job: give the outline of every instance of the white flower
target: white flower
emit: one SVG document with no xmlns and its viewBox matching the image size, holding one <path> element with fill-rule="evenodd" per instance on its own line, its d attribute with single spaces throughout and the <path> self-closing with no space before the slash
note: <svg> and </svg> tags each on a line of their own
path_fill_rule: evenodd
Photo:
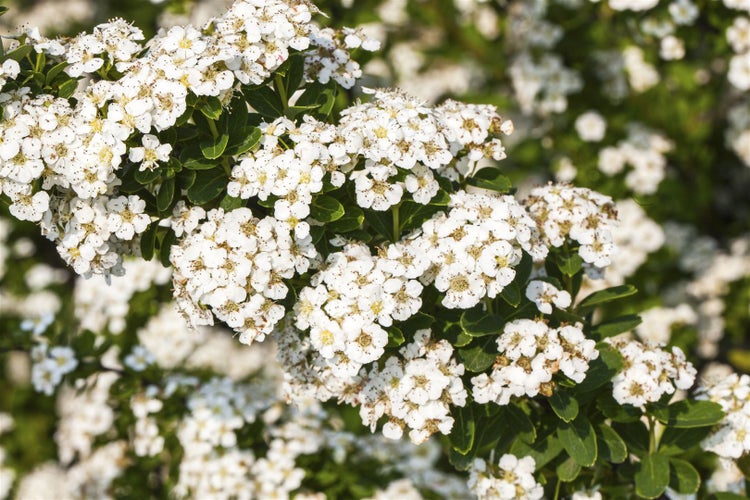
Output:
<svg viewBox="0 0 750 500">
<path fill-rule="evenodd" d="M 660 58 L 667 60 L 677 60 L 682 59 L 685 55 L 684 41 L 674 36 L 670 35 L 663 38 L 660 43 Z"/>
<path fill-rule="evenodd" d="M 33 365 L 32 370 L 32 383 L 36 391 L 41 392 L 47 395 L 52 395 L 56 386 L 61 382 L 63 374 L 58 363 L 54 359 L 46 358 L 40 362 Z"/>
<path fill-rule="evenodd" d="M 134 235 L 144 232 L 150 222 L 150 217 L 142 212 L 145 210 L 145 201 L 135 195 L 130 195 L 126 197 L 122 196 L 111 199 L 107 202 L 107 208 L 110 212 L 108 218 L 108 229 L 116 234 L 116 236 L 126 241 L 133 239 Z"/>
<path fill-rule="evenodd" d="M 145 370 L 148 365 L 155 363 L 155 358 L 143 345 L 135 345 L 131 353 L 126 356 L 124 360 L 125 365 L 134 371 L 139 372 Z"/>
<path fill-rule="evenodd" d="M 564 309 L 570 306 L 571 302 L 571 295 L 566 291 L 562 291 L 558 289 L 553 285 L 545 281 L 533 280 L 529 282 L 526 291 L 526 297 L 535 303 L 540 312 L 547 314 L 552 314 L 552 304 L 559 308 Z"/>
<path fill-rule="evenodd" d="M 156 136 L 149 134 L 145 134 L 142 139 L 143 147 L 139 147 L 131 148 L 129 152 L 129 159 L 134 162 L 140 162 L 139 171 L 148 170 L 153 170 L 158 166 L 158 162 L 164 162 L 168 161 L 173 147 L 169 144 L 161 144 Z"/>
<path fill-rule="evenodd" d="M 75 352 L 70 347 L 58 346 L 50 349 L 46 355 L 57 363 L 59 371 L 64 375 L 72 371 L 77 367 L 78 363 L 75 357 Z"/>
<path fill-rule="evenodd" d="M 606 131 L 606 122 L 602 116 L 602 115 L 595 111 L 588 111 L 578 116 L 574 125 L 576 131 L 581 139 L 581 140 L 589 142 L 599 142 L 604 138 Z"/>
</svg>

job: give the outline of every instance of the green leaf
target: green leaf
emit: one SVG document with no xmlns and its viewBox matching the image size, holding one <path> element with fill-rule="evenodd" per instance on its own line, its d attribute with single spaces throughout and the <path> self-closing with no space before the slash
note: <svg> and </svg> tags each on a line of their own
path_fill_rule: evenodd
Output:
<svg viewBox="0 0 750 500">
<path fill-rule="evenodd" d="M 74 79 L 69 79 L 64 82 L 58 86 L 58 90 L 57 95 L 61 98 L 66 99 L 73 95 L 76 90 L 78 86 L 78 80 Z"/>
<path fill-rule="evenodd" d="M 467 180 L 468 183 L 474 186 L 502 193 L 509 193 L 512 189 L 512 183 L 509 178 L 501 174 L 499 169 L 494 167 L 486 167 L 477 171 L 472 177 Z"/>
<path fill-rule="evenodd" d="M 570 457 L 557 466 L 556 471 L 558 478 L 563 482 L 571 482 L 577 478 L 581 470 L 581 466 L 573 459 Z"/>
<path fill-rule="evenodd" d="M 397 327 L 392 326 L 387 328 L 388 336 L 388 342 L 387 347 L 397 347 L 401 345 L 405 342 L 405 338 L 402 330 Z"/>
<path fill-rule="evenodd" d="M 744 476 L 746 480 L 750 480 L 750 456 L 746 453 L 736 460 L 736 464 Z"/>
<path fill-rule="evenodd" d="M 522 440 L 515 440 L 511 447 L 510 452 L 517 456 L 530 456 L 534 458 L 537 470 L 540 469 L 560 454 L 564 448 L 557 437 L 552 433 L 541 439 L 536 440 L 533 444 L 529 444 Z"/>
<path fill-rule="evenodd" d="M 683 400 L 671 404 L 665 407 L 654 408 L 652 412 L 655 417 L 661 422 L 670 427 L 683 428 L 693 428 L 698 427 L 711 426 L 721 421 L 725 414 L 719 404 L 710 401 Z"/>
<path fill-rule="evenodd" d="M 566 451 L 578 464 L 584 467 L 588 467 L 594 464 L 598 455 L 597 441 L 594 429 L 588 419 L 585 415 L 579 415 L 576 419 L 571 422 L 564 423 L 557 429 L 557 435 Z"/>
<path fill-rule="evenodd" d="M 500 295 L 508 304 L 515 308 L 519 306 L 522 300 L 521 291 L 517 282 L 514 281 L 504 287 Z"/>
<path fill-rule="evenodd" d="M 12 59 L 20 63 L 26 56 L 32 52 L 32 46 L 28 44 L 24 44 L 11 51 L 6 53 L 5 59 Z"/>
<path fill-rule="evenodd" d="M 500 316 L 488 314 L 481 310 L 481 305 L 463 312 L 460 319 L 460 325 L 463 331 L 468 335 L 474 337 L 480 337 L 490 335 L 500 335 L 502 331 L 503 320 Z"/>
<path fill-rule="evenodd" d="M 605 423 L 600 423 L 595 429 L 600 457 L 606 463 L 622 463 L 627 457 L 627 447 L 624 441 L 617 432 Z"/>
<path fill-rule="evenodd" d="M 698 445 L 713 429 L 709 426 L 706 427 L 692 428 L 667 427 L 662 434 L 659 444 L 659 452 L 666 455 L 678 455 Z"/>
<path fill-rule="evenodd" d="M 468 404 L 464 407 L 454 407 L 452 413 L 454 420 L 454 424 L 449 437 L 453 449 L 462 454 L 467 454 L 471 449 L 474 443 L 476 426 L 476 421 L 474 417 L 471 404 Z"/>
<path fill-rule="evenodd" d="M 225 153 L 233 156 L 240 155 L 254 148 L 260 141 L 262 133 L 260 129 L 256 127 L 247 126 L 240 129 L 241 132 L 236 135 L 231 136 L 231 140 L 226 149 Z"/>
<path fill-rule="evenodd" d="M 603 322 L 593 327 L 590 333 L 592 337 L 599 340 L 617 335 L 632 330 L 642 322 L 641 316 L 635 315 L 625 315 L 614 319 Z"/>
<path fill-rule="evenodd" d="M 345 210 L 342 204 L 334 198 L 330 196 L 318 196 L 313 201 L 310 210 L 311 217 L 323 223 L 335 221 L 340 219 L 345 215 Z"/>
<path fill-rule="evenodd" d="M 196 205 L 203 205 L 217 198 L 223 191 L 227 183 L 227 179 L 222 169 L 216 168 L 211 170 L 204 170 L 196 172 L 196 179 L 192 186 L 187 189 L 187 196 L 190 202 Z"/>
<path fill-rule="evenodd" d="M 289 99 L 296 90 L 297 90 L 304 76 L 304 57 L 300 54 L 292 54 L 276 71 L 276 73 L 282 76 L 282 80 L 284 93 Z"/>
<path fill-rule="evenodd" d="M 471 347 L 462 348 L 458 350 L 459 357 L 467 370 L 476 373 L 484 371 L 493 364 L 497 356 L 496 345 L 493 338 L 489 337 L 478 344 Z"/>
<path fill-rule="evenodd" d="M 589 295 L 580 302 L 576 309 L 579 314 L 584 314 L 597 306 L 636 294 L 638 289 L 631 285 L 620 285 L 595 292 Z"/>
<path fill-rule="evenodd" d="M 435 321 L 434 317 L 422 312 L 418 312 L 418 313 L 412 316 L 408 319 L 402 322 L 401 323 L 401 327 L 405 330 L 409 332 L 416 332 L 417 330 L 428 329 L 433 325 Z"/>
<path fill-rule="evenodd" d="M 227 133 L 221 133 L 218 137 L 205 139 L 200 142 L 200 148 L 202 153 L 205 158 L 211 160 L 219 158 L 224 152 L 228 144 L 229 136 Z"/>
<path fill-rule="evenodd" d="M 332 111 L 335 103 L 336 91 L 333 89 L 328 89 L 323 92 L 324 101 L 321 105 L 319 109 L 317 114 L 322 117 L 327 117 Z"/>
<path fill-rule="evenodd" d="M 471 466 L 474 461 L 475 455 L 476 455 L 475 450 L 470 450 L 470 452 L 466 454 L 462 454 L 455 450 L 456 449 L 451 448 L 449 452 L 449 461 L 452 466 L 456 469 L 460 471 L 467 471 Z"/>
<path fill-rule="evenodd" d="M 45 79 L 45 84 L 50 85 L 57 76 L 61 74 L 61 73 L 68 65 L 67 61 L 63 61 L 55 65 L 47 71 Z"/>
<path fill-rule="evenodd" d="M 196 107 L 204 116 L 210 120 L 218 120 L 223 110 L 221 102 L 217 97 L 209 96 L 205 96 L 200 99 L 197 104 Z"/>
<path fill-rule="evenodd" d="M 533 268 L 533 259 L 528 253 L 524 251 L 520 262 L 515 268 L 516 274 L 514 281 L 519 284 L 519 289 L 523 287 L 527 282 Z"/>
<path fill-rule="evenodd" d="M 362 224 L 364 221 L 364 212 L 359 207 L 353 206 L 349 206 L 341 218 L 327 225 L 328 228 L 335 233 L 344 233 L 360 229 Z"/>
<path fill-rule="evenodd" d="M 456 340 L 451 342 L 454 348 L 458 348 L 463 347 L 468 345 L 475 339 L 462 331 L 456 336 Z"/>
<path fill-rule="evenodd" d="M 747 500 L 747 496 L 741 495 L 736 494 L 728 492 L 718 492 L 714 493 L 708 497 L 708 500 Z"/>
<path fill-rule="evenodd" d="M 521 440 L 531 444 L 536 440 L 537 432 L 532 422 L 523 410 L 513 403 L 501 407 L 500 412 L 493 418 L 497 419 L 497 425 L 501 426 L 501 430 L 498 436 L 498 440 L 495 447 L 502 449 L 510 445 L 516 441 Z"/>
<path fill-rule="evenodd" d="M 4 6 L 0 6 L 0 16 L 6 13 L 9 9 L 8 7 Z"/>
<path fill-rule="evenodd" d="M 330 82 L 327 84 L 322 84 L 316 81 L 306 85 L 306 89 L 299 97 L 295 103 L 295 106 L 307 108 L 311 107 L 318 108 L 326 99 L 323 93 L 327 90 L 332 88 L 334 82 Z"/>
<path fill-rule="evenodd" d="M 663 494 L 669 484 L 670 476 L 670 468 L 669 459 L 665 456 L 657 453 L 644 456 L 642 461 L 636 466 L 635 481 L 635 489 L 637 494 L 646 498 L 656 498 Z"/>
<path fill-rule="evenodd" d="M 187 189 L 191 187 L 194 183 L 196 178 L 196 172 L 193 170 L 186 170 L 184 169 L 177 174 L 176 178 L 178 185 L 181 189 Z"/>
<path fill-rule="evenodd" d="M 370 226 L 380 235 L 387 240 L 391 240 L 394 238 L 393 233 L 392 217 L 390 212 L 381 212 L 370 210 L 365 210 L 364 215 L 365 219 Z"/>
<path fill-rule="evenodd" d="M 166 180 L 162 183 L 156 198 L 158 212 L 163 212 L 167 210 L 170 206 L 174 198 L 175 192 L 175 178 L 171 178 Z"/>
<path fill-rule="evenodd" d="M 589 368 L 586 373 L 586 377 L 583 382 L 576 386 L 576 391 L 583 392 L 594 390 L 609 382 L 621 369 L 623 365 L 623 359 L 619 352 L 612 346 L 605 342 L 601 342 L 596 345 L 599 352 L 599 357 L 589 363 Z"/>
<path fill-rule="evenodd" d="M 96 340 L 96 336 L 91 330 L 85 330 L 76 336 L 72 342 L 72 346 L 77 354 L 81 357 L 94 354 L 94 347 Z"/>
<path fill-rule="evenodd" d="M 571 422 L 578 416 L 579 410 L 579 405 L 577 400 L 571 396 L 570 392 L 557 389 L 548 399 L 549 402 L 554 412 L 559 418 L 565 422 Z"/>
<path fill-rule="evenodd" d="M 649 432 L 646 426 L 641 420 L 625 423 L 615 422 L 612 423 L 612 428 L 621 436 L 626 436 L 627 440 L 625 441 L 629 451 L 640 457 L 644 456 L 648 453 L 650 436 Z"/>
<path fill-rule="evenodd" d="M 222 198 L 219 206 L 226 211 L 230 211 L 241 207 L 245 205 L 246 200 L 239 198 L 237 198 L 227 195 Z"/>
<path fill-rule="evenodd" d="M 142 170 L 138 170 L 134 173 L 134 177 L 137 182 L 142 185 L 146 185 L 151 183 L 157 180 L 161 175 L 161 171 L 158 169 L 149 170 L 151 169 L 146 169 Z"/>
<path fill-rule="evenodd" d="M 581 270 L 583 263 L 583 259 L 576 253 L 571 255 L 567 255 L 559 254 L 557 261 L 557 265 L 560 271 L 565 275 L 570 277 L 573 276 Z"/>
<path fill-rule="evenodd" d="M 200 157 L 194 157 L 192 158 L 188 158 L 184 161 L 183 166 L 185 169 L 197 171 L 198 170 L 209 170 L 213 169 L 217 167 L 217 162 Z M 197 148 L 195 151 L 197 152 Z"/>
<path fill-rule="evenodd" d="M 399 207 L 400 225 L 400 229 L 402 232 L 411 230 L 420 227 L 425 221 L 429 219 L 435 214 L 441 210 L 440 207 L 429 205 L 424 205 L 408 200 L 404 200 Z"/>
<path fill-rule="evenodd" d="M 176 241 L 176 236 L 173 230 L 169 229 L 166 233 L 161 243 L 160 250 L 160 261 L 163 266 L 168 268 L 172 265 L 169 258 L 171 251 L 171 247 Z"/>
<path fill-rule="evenodd" d="M 269 86 L 260 86 L 262 87 L 244 90 L 245 99 L 258 113 L 267 118 L 276 119 L 284 114 L 284 107 L 279 96 Z"/>
<path fill-rule="evenodd" d="M 144 260 L 150 261 L 154 256 L 156 240 L 156 233 L 159 226 L 155 223 L 151 223 L 148 227 L 141 235 L 140 246 L 141 255 Z"/>
<path fill-rule="evenodd" d="M 700 475 L 696 469 L 688 462 L 684 460 L 673 458 L 669 458 L 670 469 L 669 482 L 669 487 L 681 494 L 686 495 L 697 493 L 700 486 Z"/>
</svg>

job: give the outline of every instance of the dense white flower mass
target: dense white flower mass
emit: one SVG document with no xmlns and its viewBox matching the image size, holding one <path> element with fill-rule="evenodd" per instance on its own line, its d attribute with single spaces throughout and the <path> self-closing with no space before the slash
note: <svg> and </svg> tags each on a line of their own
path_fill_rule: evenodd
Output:
<svg viewBox="0 0 750 500">
<path fill-rule="evenodd" d="M 480 458 L 475 459 L 469 471 L 469 487 L 479 500 L 504 499 L 525 499 L 532 500 L 544 498 L 544 487 L 536 481 L 533 474 L 535 469 L 536 463 L 532 457 L 525 457 L 519 458 L 511 454 L 504 454 L 500 459 L 497 465 L 487 462 Z"/>
<path fill-rule="evenodd" d="M 676 389 L 689 389 L 695 381 L 696 371 L 692 364 L 686 360 L 684 353 L 679 347 L 672 347 L 671 353 L 661 348 L 658 344 L 651 342 L 641 342 L 623 337 L 605 339 L 618 350 L 625 360 L 622 370 L 613 378 L 613 395 L 616 401 L 621 404 L 628 404 L 638 407 L 643 407 L 646 403 L 658 401 L 664 394 L 673 394 Z"/>
<path fill-rule="evenodd" d="M 332 363 L 324 358 L 313 345 L 313 341 L 288 325 L 276 335 L 279 346 L 278 356 L 285 373 L 285 395 L 295 401 L 313 397 L 322 401 L 335 398 L 358 407 L 362 422 L 374 432 L 383 416 L 388 418 L 381 431 L 387 438 L 398 439 L 407 429 L 410 440 L 418 445 L 436 433 L 450 434 L 454 421 L 450 413 L 452 405 L 465 406 L 467 394 L 460 377 L 464 372 L 464 366 L 453 359 L 454 350 L 446 340 L 434 340 L 429 329 L 417 330 L 412 342 L 401 347 L 398 355 L 388 356 L 384 362 L 368 364 L 353 376 L 341 371 L 339 359 Z"/>
<path fill-rule="evenodd" d="M 746 374 L 731 373 L 729 376 L 704 382 L 698 389 L 697 398 L 712 401 L 720 404 L 725 415 L 718 428 L 701 443 L 703 449 L 711 451 L 724 458 L 738 459 L 750 450 L 750 376 Z"/>
<path fill-rule="evenodd" d="M 444 296 L 441 303 L 444 307 L 466 309 L 477 305 L 483 297 L 495 298 L 516 276 L 514 268 L 520 263 L 523 250 L 540 260 L 546 256 L 547 248 L 540 242 L 535 222 L 514 198 L 493 193 L 471 193 L 460 191 L 451 196 L 451 208 L 448 214 L 439 214 L 423 224 L 421 236 L 413 241 L 421 243 L 432 266 L 422 282 L 432 283 Z"/>
<path fill-rule="evenodd" d="M 506 324 L 501 335 L 497 338 L 498 356 L 489 375 L 483 373 L 472 378 L 472 394 L 476 402 L 481 403 L 494 402 L 500 405 L 507 405 L 512 397 L 544 395 L 552 396 L 555 386 L 553 378 L 558 371 L 577 383 L 584 381 L 590 361 L 597 358 L 599 354 L 593 340 L 585 338 L 580 325 L 565 325 L 558 328 L 550 328 L 545 322 L 525 319 L 520 319 Z"/>
<path fill-rule="evenodd" d="M 611 256 L 615 250 L 612 232 L 617 222 L 616 210 L 611 198 L 585 188 L 550 184 L 542 187 L 534 188 L 524 202 L 531 216 L 536 221 L 544 243 L 554 247 L 561 247 L 567 241 L 573 241 L 579 244 L 578 253 L 585 263 L 600 269 L 611 264 Z"/>
<path fill-rule="evenodd" d="M 397 91 L 374 90 L 374 98 L 371 102 L 356 104 L 343 111 L 341 121 L 337 129 L 337 148 L 349 155 L 352 166 L 356 165 L 360 157 L 366 160 L 363 169 L 351 172 L 350 177 L 355 180 L 358 204 L 363 207 L 383 211 L 400 202 L 405 188 L 417 203 L 427 204 L 437 192 L 438 186 L 433 173 L 453 179 L 474 172 L 478 159 L 487 158 L 497 161 L 504 159 L 506 154 L 499 136 L 512 134 L 513 124 L 499 116 L 494 106 L 470 104 L 449 100 L 434 108 L 417 99 Z M 404 181 L 395 180 L 400 169 L 409 173 Z"/>
<path fill-rule="evenodd" d="M 46 236 L 58 243 L 58 252 L 80 274 L 122 274 L 122 255 L 132 253 L 128 243 L 144 232 L 151 219 L 143 213 L 145 202 L 134 195 L 117 197 L 118 172 L 131 161 L 142 171 L 153 171 L 169 160 L 173 147 L 150 132 L 171 129 L 187 109 L 188 96 L 215 96 L 228 102 L 238 84 L 260 84 L 295 52 L 313 48 L 305 54 L 306 78 L 326 82 L 331 77 L 344 87 L 351 87 L 361 72 L 357 63 L 351 60 L 348 51 L 353 48 L 374 49 L 376 44 L 354 29 L 340 33 L 329 29 L 320 30 L 310 20 L 315 8 L 303 2 L 290 5 L 283 1 L 259 3 L 239 0 L 222 16 L 211 19 L 204 29 L 181 25 L 162 31 L 143 48 L 143 32 L 119 19 L 96 26 L 91 34 L 83 33 L 72 39 L 46 39 L 33 29 L 25 33 L 34 49 L 63 64 L 65 73 L 73 77 L 92 77 L 75 95 L 75 103 L 49 95 L 29 96 L 27 87 L 0 93 L 4 116 L 0 128 L 0 191 L 11 199 L 10 211 L 16 218 L 39 222 Z M 282 219 L 304 237 L 307 223 L 295 227 L 295 222 L 308 216 L 301 203 L 279 201 Z M 305 142 L 295 151 L 309 168 L 322 152 Z M 0 86 L 19 75 L 18 62 L 9 60 L 2 63 Z M 98 79 L 113 65 L 123 75 L 117 80 Z M 298 184 L 319 183 L 320 175 L 308 172 Z M 241 157 L 235 175 L 244 180 L 246 162 Z M 296 186 L 286 184 L 286 195 L 272 194 L 288 198 Z M 247 196 L 248 189 L 232 187 L 230 191 Z M 138 143 L 129 148 L 131 137 Z"/>
<path fill-rule="evenodd" d="M 464 372 L 464 366 L 452 360 L 453 348 L 446 340 L 432 340 L 430 330 L 417 330 L 414 341 L 400 349 L 401 357 L 393 356 L 388 358 L 381 369 L 375 366 L 367 373 L 360 374 L 363 386 L 359 396 L 361 421 L 374 430 L 382 416 L 388 416 L 388 421 L 383 428 L 383 434 L 390 439 L 400 439 L 405 428 L 409 429 L 409 439 L 416 444 L 424 443 L 433 433 L 450 434 L 454 421 L 450 414 L 450 405 L 465 406 L 467 394 L 460 377 Z"/>
<path fill-rule="evenodd" d="M 241 342 L 249 344 L 256 340 L 261 340 L 273 330 L 274 326 L 284 315 L 284 307 L 275 302 L 286 297 L 288 290 L 284 280 L 307 271 L 311 260 L 318 255 L 310 237 L 298 238 L 272 217 L 255 218 L 249 208 L 240 208 L 229 212 L 219 209 L 208 211 L 206 220 L 196 231 L 185 237 L 172 250 L 170 258 L 175 269 L 173 278 L 175 299 L 179 307 L 194 326 L 212 324 L 214 316 L 239 333 Z"/>
</svg>

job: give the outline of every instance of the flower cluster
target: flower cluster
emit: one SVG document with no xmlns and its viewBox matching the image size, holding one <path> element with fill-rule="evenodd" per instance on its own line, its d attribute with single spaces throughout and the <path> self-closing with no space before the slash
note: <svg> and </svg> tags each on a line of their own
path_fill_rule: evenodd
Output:
<svg viewBox="0 0 750 500">
<path fill-rule="evenodd" d="M 437 289 L 445 294 L 441 302 L 444 307 L 467 309 L 476 305 L 485 297 L 494 298 L 516 277 L 515 267 L 520 263 L 523 250 L 537 259 L 543 259 L 548 249 L 540 243 L 535 222 L 512 196 L 504 196 L 493 193 L 471 193 L 459 191 L 451 195 L 451 210 L 446 214 L 440 214 L 424 223 L 420 239 L 427 242 L 427 256 L 432 266 L 427 276 Z"/>
<path fill-rule="evenodd" d="M 524 202 L 532 218 L 536 221 L 542 237 L 545 243 L 554 247 L 559 247 L 571 240 L 579 244 L 578 253 L 585 263 L 600 269 L 609 265 L 614 248 L 612 230 L 617 222 L 615 206 L 610 198 L 585 188 L 551 184 L 546 186 L 534 188 Z"/>
<path fill-rule="evenodd" d="M 534 113 L 544 115 L 564 112 L 568 106 L 567 96 L 581 90 L 583 83 L 579 75 L 575 70 L 565 67 L 562 59 L 558 54 L 547 53 L 537 62 L 529 52 L 523 52 L 511 64 L 509 71 L 515 93 L 522 111 L 527 114 Z"/>
<path fill-rule="evenodd" d="M 322 190 L 324 179 L 335 186 L 342 186 L 345 176 L 336 170 L 337 165 L 348 162 L 348 157 L 333 145 L 336 130 L 334 126 L 309 118 L 298 127 L 289 119 L 282 117 L 270 123 L 262 123 L 260 127 L 263 133 L 261 140 L 262 147 L 254 152 L 249 152 L 238 157 L 237 164 L 233 167 L 227 189 L 228 194 L 237 198 L 246 199 L 253 197 L 266 202 L 271 196 L 274 201 L 274 217 L 283 227 L 293 230 L 297 237 L 304 238 L 309 234 L 309 224 L 305 220 L 310 214 L 312 195 Z M 279 143 L 279 137 L 286 134 L 294 141 L 294 148 L 282 149 Z"/>
<path fill-rule="evenodd" d="M 685 390 L 690 388 L 695 381 L 696 371 L 692 364 L 686 360 L 684 353 L 679 347 L 672 347 L 671 353 L 661 348 L 658 344 L 650 342 L 641 342 L 623 337 L 606 339 L 610 344 L 617 349 L 624 359 L 623 367 L 613 379 L 613 395 L 616 401 L 621 404 L 628 404 L 638 407 L 643 407 L 646 403 L 658 401 L 664 394 L 672 394 L 677 389 Z"/>
<path fill-rule="evenodd" d="M 95 440 L 112 428 L 116 415 L 114 410 L 109 403 L 110 388 L 117 378 L 114 373 L 109 372 L 76 381 L 76 387 L 62 386 L 58 398 L 57 410 L 60 417 L 55 435 L 55 441 L 58 447 L 58 455 L 62 464 L 67 465 L 73 463 L 76 458 L 89 458 L 95 451 L 96 446 Z"/>
<path fill-rule="evenodd" d="M 553 395 L 555 384 L 552 378 L 559 372 L 577 383 L 584 381 L 590 361 L 597 358 L 599 354 L 593 340 L 585 338 L 580 325 L 565 325 L 558 328 L 550 328 L 545 322 L 526 319 L 519 319 L 506 324 L 501 335 L 497 338 L 498 354 L 490 375 L 483 373 L 471 379 L 473 399 L 479 403 L 495 402 L 500 405 L 508 405 L 512 397 L 544 395 L 549 396 Z"/>
<path fill-rule="evenodd" d="M 51 395 L 64 376 L 74 370 L 78 364 L 75 353 L 71 348 L 63 346 L 59 346 L 48 348 L 46 343 L 39 343 L 32 351 L 31 356 L 34 363 L 32 370 L 32 382 L 36 391 Z"/>
<path fill-rule="evenodd" d="M 127 259 L 123 261 L 124 276 L 111 276 L 108 281 L 104 276 L 95 275 L 85 279 L 79 277 L 75 283 L 74 295 L 75 317 L 80 322 L 81 328 L 97 332 L 106 330 L 114 334 L 120 334 L 125 330 L 129 311 L 129 304 L 131 299 L 135 294 L 145 291 L 155 284 L 162 285 L 170 281 L 171 275 L 171 269 L 162 267 L 158 262 L 139 259 Z M 119 290 L 116 294 L 108 293 L 112 289 Z"/>
<path fill-rule="evenodd" d="M 412 443 L 422 443 L 435 433 L 450 434 L 454 421 L 450 414 L 451 405 L 462 406 L 466 403 L 467 394 L 460 377 L 464 372 L 464 367 L 453 359 L 453 347 L 445 340 L 434 340 L 429 329 L 418 330 L 414 335 L 414 340 L 400 349 L 399 354 L 390 356 L 382 362 L 363 367 L 356 376 L 342 377 L 312 346 L 311 340 L 302 336 L 290 324 L 277 335 L 279 346 L 278 356 L 285 374 L 285 392 L 288 398 L 298 401 L 311 396 L 323 401 L 335 397 L 354 406 L 360 406 L 360 418 L 374 432 L 381 418 L 388 417 L 382 431 L 387 438 L 399 439 L 407 427 Z"/>
<path fill-rule="evenodd" d="M 335 375 L 343 378 L 355 376 L 362 366 L 377 360 L 383 355 L 389 337 L 384 328 L 391 326 L 394 320 L 401 321 L 406 320 L 418 311 L 422 303 L 420 297 L 423 286 L 414 277 L 420 276 L 429 264 L 420 258 L 404 263 L 385 258 L 371 256 L 368 246 L 361 244 L 349 244 L 340 252 L 330 254 L 322 270 L 311 278 L 311 286 L 303 288 L 299 293 L 299 299 L 295 306 L 297 328 L 305 330 L 309 328 L 311 346 L 329 363 Z"/>
<path fill-rule="evenodd" d="M 134 252 L 127 244 L 146 230 L 152 219 L 144 213 L 145 201 L 136 195 L 117 196 L 118 173 L 127 163 L 125 157 L 142 171 L 152 171 L 168 160 L 172 147 L 150 132 L 170 129 L 187 110 L 189 96 L 214 96 L 229 100 L 237 83 L 259 85 L 290 56 L 291 51 L 303 51 L 313 44 L 329 55 L 309 54 L 308 76 L 322 81 L 342 71 L 341 84 L 350 87 L 360 71 L 343 46 L 332 51 L 325 41 L 339 35 L 330 30 L 313 30 L 310 20 L 313 11 L 307 3 L 278 1 L 263 3 L 238 1 L 222 16 L 212 19 L 203 31 L 191 26 L 176 26 L 155 36 L 143 51 L 141 31 L 118 19 L 96 27 L 91 35 L 84 33 L 72 39 L 46 39 L 31 29 L 25 34 L 35 50 L 64 65 L 64 72 L 74 77 L 98 74 L 105 77 L 112 67 L 123 74 L 118 80 L 95 79 L 76 94 L 75 106 L 65 99 L 43 94 L 32 98 L 28 88 L 10 89 L 0 94 L 4 117 L 0 127 L 0 191 L 11 199 L 10 212 L 17 218 L 39 222 L 48 238 L 57 241 L 59 254 L 80 274 L 122 274 L 121 255 Z M 13 59 L 3 62 L 0 89 L 19 74 L 19 66 Z M 346 38 L 350 47 L 357 36 L 353 31 Z M 372 48 L 372 44 L 360 37 L 360 46 Z M 286 207 L 288 213 L 299 214 L 298 207 Z M 329 72 L 311 69 L 322 65 Z"/>
<path fill-rule="evenodd" d="M 657 307 L 646 310 L 640 314 L 642 323 L 636 327 L 636 333 L 640 339 L 650 341 L 661 344 L 666 344 L 670 341 L 672 328 L 677 325 L 695 324 L 698 318 L 694 310 L 688 305 L 683 303 L 676 307 Z"/>
<path fill-rule="evenodd" d="M 610 256 L 611 264 L 607 268 L 603 279 L 591 283 L 603 287 L 620 285 L 625 283 L 626 279 L 634 274 L 637 270 L 647 259 L 650 254 L 658 250 L 665 243 L 665 233 L 661 226 L 647 216 L 643 208 L 633 200 L 628 199 L 615 202 L 618 222 L 617 228 L 613 233 L 613 242 L 617 251 Z"/>
<path fill-rule="evenodd" d="M 702 442 L 702 448 L 711 451 L 724 458 L 737 459 L 750 452 L 750 375 L 733 373 L 720 379 L 707 381 L 699 387 L 696 398 L 709 400 L 720 404 L 725 415 L 721 423 L 715 431 Z"/>
<path fill-rule="evenodd" d="M 615 175 L 623 171 L 628 164 L 633 167 L 625 176 L 625 185 L 637 194 L 654 194 L 665 176 L 666 164 L 665 154 L 673 149 L 673 143 L 660 134 L 651 132 L 640 126 L 631 126 L 628 138 L 617 145 L 605 147 L 599 152 L 598 167 L 600 171 L 609 176 Z"/>
<path fill-rule="evenodd" d="M 390 356 L 380 369 L 376 364 L 368 373 L 361 373 L 361 389 L 358 396 L 362 421 L 374 431 L 380 418 L 385 415 L 389 420 L 383 427 L 383 435 L 394 440 L 401 438 L 404 428 L 409 427 L 409 439 L 416 444 L 424 443 L 433 433 L 449 434 L 455 421 L 450 415 L 450 405 L 462 406 L 466 404 L 467 394 L 460 377 L 464 372 L 464 366 L 453 361 L 453 347 L 445 340 L 435 341 L 429 329 L 415 331 L 414 341 L 400 349 L 401 356 Z"/>
<path fill-rule="evenodd" d="M 482 158 L 497 160 L 505 159 L 505 151 L 499 136 L 513 133 L 512 122 L 502 120 L 494 106 L 484 105 L 469 105 L 450 100 L 434 108 L 401 92 L 379 90 L 374 92 L 373 101 L 352 106 L 343 112 L 338 132 L 346 152 L 352 159 L 352 164 L 356 164 L 361 156 L 365 161 L 364 167 L 348 174 L 355 182 L 358 204 L 363 207 L 383 211 L 400 202 L 405 188 L 417 203 L 427 204 L 439 190 L 433 172 L 454 179 L 474 170 L 477 161 Z M 400 170 L 407 172 L 403 182 L 396 179 Z"/>
<path fill-rule="evenodd" d="M 284 315 L 284 307 L 274 302 L 286 297 L 288 290 L 284 280 L 307 271 L 311 260 L 318 255 L 309 235 L 305 238 L 297 238 L 270 216 L 258 220 L 249 208 L 241 208 L 227 212 L 220 208 L 207 212 L 207 221 L 201 224 L 197 230 L 180 240 L 179 244 L 173 247 L 170 258 L 175 269 L 173 279 L 175 301 L 194 326 L 212 324 L 215 316 L 239 333 L 241 342 L 249 344 L 256 340 L 261 340 L 272 331 L 274 326 Z"/>
<path fill-rule="evenodd" d="M 533 474 L 536 466 L 534 458 L 528 456 L 519 458 L 511 454 L 504 454 L 496 465 L 477 457 L 470 468 L 469 487 L 479 500 L 502 499 L 541 499 L 544 495 L 543 487 L 535 479 Z"/>
</svg>

